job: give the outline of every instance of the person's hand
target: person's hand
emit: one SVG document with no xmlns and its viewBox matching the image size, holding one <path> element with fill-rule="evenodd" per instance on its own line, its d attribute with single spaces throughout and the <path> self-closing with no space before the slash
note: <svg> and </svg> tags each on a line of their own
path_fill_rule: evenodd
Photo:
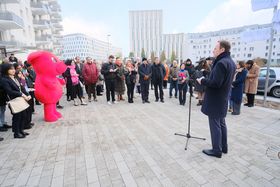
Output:
<svg viewBox="0 0 280 187">
<path fill-rule="evenodd" d="M 178 78 L 173 78 L 174 81 L 178 80 L 176 79 Z"/>
<path fill-rule="evenodd" d="M 27 97 L 24 93 L 22 96 L 24 99 L 24 100 L 28 101 L 29 97 L 28 99 L 28 95 Z"/>
<path fill-rule="evenodd" d="M 115 72 L 119 69 L 117 68 L 112 71 Z"/>
<path fill-rule="evenodd" d="M 109 72 L 114 72 L 114 70 L 112 69 L 110 69 Z"/>
<path fill-rule="evenodd" d="M 202 78 L 197 78 L 196 81 L 200 84 L 201 84 L 201 80 L 205 78 L 206 77 L 200 77 Z"/>
</svg>

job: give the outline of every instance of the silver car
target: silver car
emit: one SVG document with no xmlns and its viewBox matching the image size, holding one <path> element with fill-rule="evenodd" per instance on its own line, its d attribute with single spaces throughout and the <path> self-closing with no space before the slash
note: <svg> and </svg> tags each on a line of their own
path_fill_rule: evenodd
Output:
<svg viewBox="0 0 280 187">
<path fill-rule="evenodd" d="M 268 93 L 275 97 L 280 98 L 280 67 L 271 67 L 270 69 L 269 76 Z M 264 92 L 265 88 L 265 84 L 267 68 L 261 68 L 258 80 L 258 92 Z"/>
</svg>

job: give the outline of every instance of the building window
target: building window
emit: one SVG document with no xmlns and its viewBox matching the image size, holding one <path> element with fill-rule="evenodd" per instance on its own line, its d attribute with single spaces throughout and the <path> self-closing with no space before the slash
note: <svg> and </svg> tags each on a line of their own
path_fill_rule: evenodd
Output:
<svg viewBox="0 0 280 187">
<path fill-rule="evenodd" d="M 266 58 L 268 55 L 268 53 L 265 53 Z"/>
<path fill-rule="evenodd" d="M 266 46 L 266 50 L 270 49 L 269 48 L 269 46 Z"/>
<path fill-rule="evenodd" d="M 251 56 L 252 58 L 252 53 L 251 55 L 250 53 L 246 56 L 250 58 Z"/>
<path fill-rule="evenodd" d="M 254 47 L 250 47 L 249 49 L 250 51 L 254 51 Z"/>
</svg>

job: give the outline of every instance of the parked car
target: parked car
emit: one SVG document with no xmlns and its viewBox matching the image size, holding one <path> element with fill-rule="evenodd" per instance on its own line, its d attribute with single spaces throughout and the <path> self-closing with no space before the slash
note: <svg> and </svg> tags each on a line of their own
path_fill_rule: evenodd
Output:
<svg viewBox="0 0 280 187">
<path fill-rule="evenodd" d="M 268 90 L 267 92 L 273 96 L 279 98 L 280 98 L 280 67 L 272 67 L 270 68 L 269 77 Z M 262 92 L 263 93 L 265 89 L 265 84 L 267 69 L 266 67 L 260 69 L 260 72 L 258 80 L 258 92 Z"/>
</svg>

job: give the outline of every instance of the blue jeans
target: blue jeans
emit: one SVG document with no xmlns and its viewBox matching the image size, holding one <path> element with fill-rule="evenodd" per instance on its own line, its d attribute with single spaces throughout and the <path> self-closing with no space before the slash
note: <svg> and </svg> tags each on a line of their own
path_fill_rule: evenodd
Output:
<svg viewBox="0 0 280 187">
<path fill-rule="evenodd" d="M 175 90 L 175 97 L 177 97 L 178 87 L 178 81 L 176 80 L 177 81 L 171 80 L 170 85 L 169 92 L 169 96 L 172 97 L 172 95 L 173 87 Z"/>
<path fill-rule="evenodd" d="M 4 124 L 8 124 L 5 122 L 5 117 L 6 105 L 2 106 L 0 106 L 0 127 L 3 127 Z"/>
</svg>

